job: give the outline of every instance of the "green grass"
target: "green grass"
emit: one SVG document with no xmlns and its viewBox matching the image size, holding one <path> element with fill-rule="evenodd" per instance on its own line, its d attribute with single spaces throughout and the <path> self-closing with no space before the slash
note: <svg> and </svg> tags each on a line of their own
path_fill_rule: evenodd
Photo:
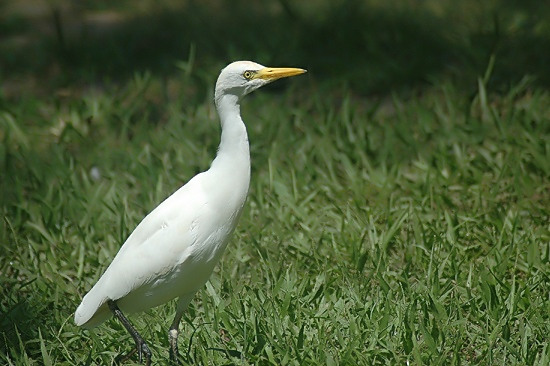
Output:
<svg viewBox="0 0 550 366">
<path fill-rule="evenodd" d="M 550 160 L 548 114 L 550 95 L 521 85 L 500 96 L 485 92 L 482 82 L 473 101 L 463 97 L 449 85 L 431 88 L 418 98 L 404 100 L 397 97 L 373 105 L 349 95 L 340 100 L 308 89 L 307 78 L 296 79 L 284 95 L 260 92 L 245 101 L 243 111 L 252 142 L 253 176 L 250 198 L 234 239 L 208 286 L 199 292 L 187 316 L 181 341 L 186 359 L 196 364 L 428 364 L 546 364 L 550 356 L 546 337 L 549 331 L 549 230 L 548 221 Z M 55 104 L 36 101 L 29 115 L 16 108 L 2 113 L 2 212 L 1 303 L 2 363 L 15 365 L 105 363 L 132 347 L 132 340 L 115 320 L 93 331 L 82 331 L 72 324 L 72 314 L 82 295 L 96 281 L 124 239 L 146 213 L 193 174 L 207 167 L 218 143 L 218 127 L 210 100 L 191 107 L 170 99 L 151 102 L 165 85 L 147 77 L 137 78 L 126 87 Z M 131 318 L 150 342 L 156 361 L 167 358 L 166 330 L 174 310 L 174 303 Z M 89 172 L 95 166 L 103 174 L 96 182 Z"/>
<path fill-rule="evenodd" d="M 302 50 L 290 41 L 285 65 L 310 68 L 309 56 L 314 67 L 304 76 L 269 86 L 245 98 L 242 111 L 250 135 L 253 171 L 249 199 L 233 240 L 207 286 L 198 293 L 181 325 L 180 350 L 187 364 L 225 365 L 548 365 L 550 358 L 550 95 L 544 85 L 547 74 L 526 76 L 522 56 L 515 61 L 476 43 L 463 63 L 468 67 L 447 74 L 442 62 L 418 66 L 421 60 L 443 50 L 447 56 L 460 53 L 461 46 L 430 32 L 429 24 L 426 13 L 403 24 L 402 14 L 384 23 L 391 31 L 388 39 L 371 35 L 369 50 L 358 50 L 348 69 L 344 60 L 319 58 L 320 46 Z M 65 74 L 44 76 L 44 86 L 24 88 L 28 94 L 8 91 L 0 99 L 0 365 L 78 365 L 111 364 L 116 356 L 133 348 L 133 340 L 115 319 L 89 332 L 74 326 L 73 313 L 86 291 L 95 283 L 135 225 L 164 198 L 209 164 L 219 143 L 219 129 L 211 92 L 222 59 L 237 58 L 247 46 L 277 67 L 276 39 L 257 46 L 248 37 L 218 54 L 197 43 L 183 62 L 153 64 L 142 71 L 141 59 L 117 80 L 107 69 L 121 60 L 102 66 L 100 60 L 81 58 Z M 130 318 L 150 344 L 156 364 L 168 363 L 167 330 L 176 308 L 173 302 Z M 385 65 L 384 44 L 398 41 L 406 44 L 410 23 L 427 26 L 414 35 L 430 34 L 428 46 L 416 56 L 400 53 Z M 317 19 L 313 40 L 324 35 L 330 24 Z M 361 59 L 368 54 L 373 72 L 362 72 Z M 342 7 L 335 18 L 342 27 L 346 18 Z M 25 77 L 34 78 L 41 68 L 35 64 Z M 533 31 L 530 36 L 544 38 L 543 25 Z M 455 15 L 462 20 L 471 9 L 466 6 Z M 94 75 L 106 71 L 107 77 L 98 83 Z M 479 67 L 480 54 L 493 55 Z M 515 40 L 532 39 L 519 31 Z M 416 66 L 401 68 L 412 57 Z M 505 22 L 504 33 L 517 23 Z M 17 18 L 14 32 L 25 24 Z M 54 57 L 43 49 L 42 60 Z M 89 75 L 86 62 L 96 65 Z M 520 67 L 510 76 L 504 70 Z M 297 7 L 298 17 L 307 12 Z M 83 76 L 72 83 L 71 75 Z"/>
</svg>

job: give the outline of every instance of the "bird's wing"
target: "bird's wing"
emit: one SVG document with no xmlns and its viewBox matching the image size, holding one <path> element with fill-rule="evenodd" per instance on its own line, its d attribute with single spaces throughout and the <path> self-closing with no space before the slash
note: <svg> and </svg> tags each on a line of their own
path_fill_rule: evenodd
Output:
<svg viewBox="0 0 550 366">
<path fill-rule="evenodd" d="M 123 245 L 101 278 L 83 299 L 75 314 L 75 322 L 79 325 L 86 323 L 94 314 L 108 299 L 117 300 L 148 283 L 163 276 L 167 272 L 174 269 L 178 263 L 182 263 L 191 253 L 191 248 L 195 239 L 193 233 L 192 226 L 203 207 L 207 202 L 199 174 L 164 201 L 142 220 Z"/>
</svg>

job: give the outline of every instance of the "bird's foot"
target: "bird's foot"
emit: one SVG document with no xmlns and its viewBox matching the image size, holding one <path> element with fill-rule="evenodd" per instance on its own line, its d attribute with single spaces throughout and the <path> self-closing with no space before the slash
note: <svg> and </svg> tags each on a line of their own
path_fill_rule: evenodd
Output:
<svg viewBox="0 0 550 366">
<path fill-rule="evenodd" d="M 143 359 L 145 356 L 145 366 L 151 366 L 151 360 L 152 354 L 148 346 L 144 343 L 136 343 L 136 348 L 132 349 L 131 351 L 124 355 L 120 355 L 115 358 L 115 365 L 119 365 L 129 360 L 134 354 L 138 353 L 138 359 L 139 363 L 143 363 Z"/>
<path fill-rule="evenodd" d="M 179 355 L 176 351 L 176 354 L 171 348 L 170 353 L 170 361 L 169 365 L 172 366 L 176 366 L 183 365 L 179 357 Z"/>
<path fill-rule="evenodd" d="M 138 342 L 140 343 L 136 344 L 136 348 L 138 353 L 139 362 L 142 363 L 143 361 L 143 356 L 145 356 L 145 364 L 146 366 L 150 366 L 151 364 L 151 360 L 152 354 L 145 342 Z"/>
</svg>

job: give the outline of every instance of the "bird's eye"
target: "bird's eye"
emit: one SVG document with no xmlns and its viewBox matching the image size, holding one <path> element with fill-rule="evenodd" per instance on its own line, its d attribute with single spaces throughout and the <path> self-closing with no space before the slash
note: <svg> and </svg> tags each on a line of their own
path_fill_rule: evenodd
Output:
<svg viewBox="0 0 550 366">
<path fill-rule="evenodd" d="M 254 74 L 254 72 L 252 71 L 246 71 L 243 73 L 243 77 L 248 80 L 251 80 L 253 78 Z"/>
</svg>

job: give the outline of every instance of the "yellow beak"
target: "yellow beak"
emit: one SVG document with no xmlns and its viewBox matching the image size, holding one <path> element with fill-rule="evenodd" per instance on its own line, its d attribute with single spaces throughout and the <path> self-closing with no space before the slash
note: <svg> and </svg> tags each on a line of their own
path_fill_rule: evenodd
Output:
<svg viewBox="0 0 550 366">
<path fill-rule="evenodd" d="M 308 71 L 303 69 L 297 68 L 273 68 L 267 67 L 259 70 L 253 77 L 256 78 L 263 79 L 269 81 L 273 81 L 282 78 L 289 77 L 305 73 Z"/>
</svg>

